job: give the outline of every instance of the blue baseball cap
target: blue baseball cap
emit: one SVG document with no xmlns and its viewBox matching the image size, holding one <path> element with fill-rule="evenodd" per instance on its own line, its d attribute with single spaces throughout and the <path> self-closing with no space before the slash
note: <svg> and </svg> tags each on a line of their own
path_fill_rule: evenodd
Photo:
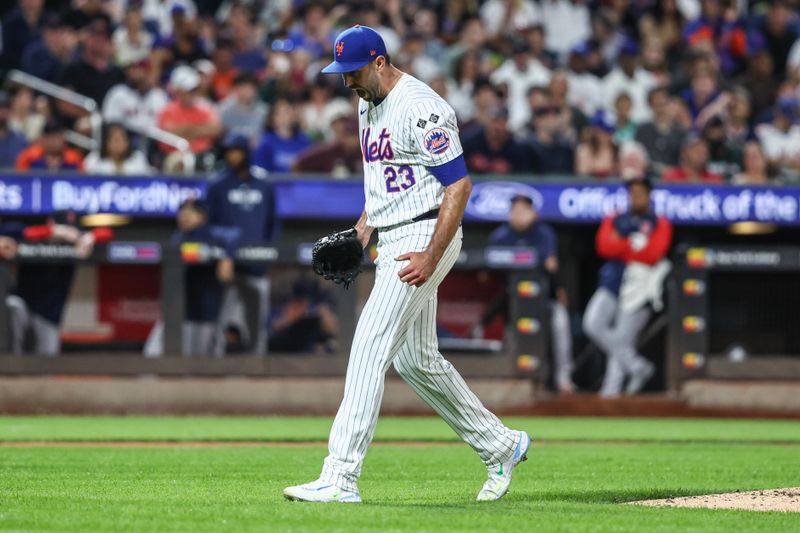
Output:
<svg viewBox="0 0 800 533">
<path fill-rule="evenodd" d="M 381 55 L 387 55 L 386 47 L 382 38 L 378 32 L 367 26 L 357 25 L 340 33 L 335 40 L 334 49 L 334 61 L 322 69 L 321 73 L 343 73 L 355 71 L 366 65 Z"/>
</svg>

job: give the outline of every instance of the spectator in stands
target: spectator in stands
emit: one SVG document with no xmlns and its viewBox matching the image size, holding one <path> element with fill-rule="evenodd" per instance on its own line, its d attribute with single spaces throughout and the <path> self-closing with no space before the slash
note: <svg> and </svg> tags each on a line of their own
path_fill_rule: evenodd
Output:
<svg viewBox="0 0 800 533">
<path fill-rule="evenodd" d="M 89 27 L 91 23 L 98 19 L 102 20 L 110 28 L 113 24 L 110 11 L 110 2 L 102 0 L 74 0 L 70 8 L 64 11 L 64 17 L 68 24 L 80 31 Z"/>
<path fill-rule="evenodd" d="M 617 66 L 602 80 L 603 107 L 607 110 L 613 109 L 615 100 L 620 93 L 626 92 L 630 95 L 632 103 L 631 118 L 635 123 L 643 123 L 650 119 L 650 113 L 647 103 L 647 94 L 656 84 L 655 76 L 641 67 L 639 59 L 640 47 L 635 41 L 627 40 L 620 49 Z"/>
<path fill-rule="evenodd" d="M 45 19 L 44 0 L 18 0 L 18 6 L 10 11 L 2 20 L 2 45 L 0 57 L 0 69 L 12 69 L 21 67 L 22 56 L 26 48 L 40 36 L 42 26 Z"/>
<path fill-rule="evenodd" d="M 156 43 L 151 56 L 158 72 L 165 74 L 182 65 L 193 66 L 196 61 L 207 58 L 199 32 L 197 19 L 187 17 L 186 12 L 182 7 L 176 6 L 173 10 L 173 34 L 166 36 L 162 36 Z"/>
<path fill-rule="evenodd" d="M 66 66 L 60 81 L 60 85 L 92 99 L 100 106 L 109 90 L 114 86 L 124 81 L 124 73 L 112 62 L 113 48 L 110 40 L 111 34 L 111 27 L 105 18 L 96 18 L 89 23 L 83 43 L 81 56 Z M 60 113 L 66 117 L 76 119 L 87 116 L 88 111 L 63 101 L 59 101 L 58 106 Z M 78 124 L 75 125 L 80 129 L 85 129 Z"/>
<path fill-rule="evenodd" d="M 231 95 L 219 104 L 219 109 L 224 133 L 239 135 L 248 138 L 254 147 L 258 140 L 266 118 L 267 112 L 266 105 L 257 99 L 257 79 L 251 74 L 244 72 L 234 80 L 233 91 Z"/>
<path fill-rule="evenodd" d="M 208 190 L 209 223 L 213 226 L 231 229 L 240 245 L 263 245 L 276 240 L 278 232 L 278 218 L 276 210 L 275 197 L 271 183 L 255 178 L 250 171 L 250 147 L 248 139 L 234 136 L 226 139 L 224 144 L 226 169 L 219 180 L 212 184 Z M 235 321 L 239 322 L 239 330 L 248 341 L 255 353 L 265 354 L 267 343 L 266 330 L 260 327 L 258 332 L 250 331 L 244 319 L 242 290 L 253 294 L 258 302 L 260 320 L 267 316 L 269 300 L 269 284 L 265 267 L 253 265 L 236 265 L 236 283 L 226 291 L 218 325 L 218 338 L 221 339 L 228 324 Z M 265 323 L 258 319 L 259 326 Z"/>
<path fill-rule="evenodd" d="M 4 91 L 0 91 L 0 169 L 13 169 L 19 155 L 28 145 L 27 139 L 22 135 L 11 129 L 9 124 L 10 106 L 10 96 Z"/>
<path fill-rule="evenodd" d="M 550 104 L 549 92 L 543 88 L 535 87 L 530 90 L 529 100 L 531 104 L 532 120 L 526 134 L 524 141 L 533 148 L 533 172 L 539 174 L 572 174 L 574 162 L 574 144 L 570 137 L 571 133 L 568 129 L 564 128 L 564 124 L 559 115 L 558 109 Z"/>
<path fill-rule="evenodd" d="M 182 326 L 182 355 L 187 356 L 221 356 L 220 348 L 222 344 L 216 340 L 218 318 L 222 302 L 224 285 L 233 281 L 234 268 L 231 256 L 232 250 L 229 244 L 217 236 L 208 222 L 208 209 L 205 202 L 195 199 L 188 199 L 181 204 L 176 217 L 177 229 L 170 242 L 171 246 L 179 246 L 185 265 L 184 306 L 184 322 Z M 144 353 L 146 357 L 161 357 L 164 351 L 164 321 L 159 319 L 152 329 L 145 344 Z M 194 250 L 202 245 L 220 249 L 226 254 L 216 261 L 206 262 L 198 262 L 199 251 Z"/>
<path fill-rule="evenodd" d="M 253 24 L 253 17 L 249 7 L 242 3 L 233 3 L 227 17 L 227 31 L 232 41 L 234 52 L 232 64 L 238 71 L 256 74 L 265 68 L 266 62 L 264 51 L 259 40 L 259 36 Z"/>
<path fill-rule="evenodd" d="M 549 69 L 555 68 L 559 63 L 559 59 L 558 54 L 546 47 L 545 28 L 543 24 L 535 24 L 521 31 L 521 35 L 528 44 L 530 48 L 531 57 L 537 60 L 543 65 Z"/>
<path fill-rule="evenodd" d="M 304 103 L 301 113 L 302 130 L 311 138 L 317 140 L 333 140 L 333 133 L 331 129 L 331 124 L 334 118 L 343 115 L 350 116 L 354 114 L 352 101 L 340 96 L 334 96 L 335 86 L 339 81 L 329 75 L 319 74 L 308 90 L 308 100 Z"/>
<path fill-rule="evenodd" d="M 685 19 L 678 6 L 679 0 L 660 0 L 652 4 L 641 18 L 639 24 L 639 34 L 646 42 L 651 39 L 656 39 L 664 48 L 669 63 L 675 63 L 682 52 L 682 30 L 685 23 Z"/>
<path fill-rule="evenodd" d="M 476 82 L 480 73 L 480 54 L 474 51 L 467 51 L 457 58 L 456 60 L 453 78 L 448 83 L 448 101 L 456 112 L 458 119 L 460 123 L 465 123 L 472 119 L 475 113 L 473 97 Z"/>
<path fill-rule="evenodd" d="M 220 101 L 228 97 L 233 88 L 234 81 L 239 73 L 233 64 L 234 52 L 233 43 L 227 38 L 222 37 L 218 40 L 211 56 L 215 71 L 212 77 L 212 89 L 214 94 L 215 100 Z"/>
<path fill-rule="evenodd" d="M 591 35 L 590 17 L 589 9 L 582 0 L 542 0 L 540 4 L 542 13 L 542 21 L 544 25 L 547 50 L 551 50 L 563 58 L 568 54 L 573 47 L 586 41 Z"/>
<path fill-rule="evenodd" d="M 529 44 L 520 40 L 515 40 L 512 44 L 512 56 L 508 59 L 496 70 L 490 75 L 490 80 L 494 85 L 505 87 L 509 116 L 509 126 L 512 131 L 517 131 L 530 119 L 530 111 L 527 105 L 527 94 L 530 87 L 538 85 L 545 85 L 549 83 L 551 75 L 550 71 L 536 59 L 531 57 Z"/>
<path fill-rule="evenodd" d="M 492 41 L 499 42 L 505 37 L 514 35 L 521 30 L 542 22 L 541 10 L 538 4 L 531 0 L 489 0 L 480 7 L 480 16 L 487 34 Z"/>
<path fill-rule="evenodd" d="M 790 4 L 785 0 L 774 0 L 769 3 L 769 8 L 766 15 L 762 20 L 760 26 L 760 32 L 765 38 L 767 48 L 774 64 L 774 71 L 773 76 L 780 81 L 785 77 L 787 61 L 790 50 L 798 38 L 796 13 L 792 13 Z"/>
<path fill-rule="evenodd" d="M 155 40 L 154 36 L 145 28 L 143 14 L 143 0 L 128 0 L 122 24 L 115 30 L 112 36 L 115 61 L 122 68 L 148 57 L 152 50 Z"/>
<path fill-rule="evenodd" d="M 741 70 L 742 61 L 746 54 L 747 40 L 743 21 L 740 19 L 736 2 L 732 1 L 723 3 L 717 0 L 701 2 L 701 16 L 686 25 L 683 32 L 685 43 L 691 48 L 699 48 L 715 51 L 723 74 L 727 76 L 735 74 Z"/>
<path fill-rule="evenodd" d="M 466 122 L 461 124 L 462 138 L 468 137 L 491 121 L 491 116 L 497 107 L 502 105 L 502 99 L 497 89 L 487 80 L 483 79 L 478 79 L 473 92 L 474 112 L 472 120 Z"/>
<path fill-rule="evenodd" d="M 40 38 L 28 45 L 22 56 L 22 70 L 32 75 L 55 84 L 60 78 L 63 69 L 72 59 L 78 41 L 72 29 L 67 26 L 57 14 L 48 14 L 45 19 Z"/>
<path fill-rule="evenodd" d="M 554 72 L 548 85 L 548 93 L 550 105 L 554 108 L 558 119 L 560 129 L 563 135 L 573 143 L 577 143 L 580 133 L 586 126 L 588 122 L 586 116 L 577 108 L 571 105 L 568 100 L 569 88 L 569 79 L 567 74 L 564 70 L 559 70 Z"/>
<path fill-rule="evenodd" d="M 514 139 L 509 130 L 508 117 L 508 110 L 501 106 L 496 106 L 491 112 L 487 123 L 485 127 L 478 128 L 465 135 L 462 141 L 464 153 L 469 169 L 475 173 L 496 174 L 507 174 L 528 172 L 532 171 L 532 153 L 526 146 L 521 144 Z"/>
<path fill-rule="evenodd" d="M 142 152 L 133 149 L 127 131 L 121 123 L 105 123 L 101 149 L 97 152 L 90 152 L 84 162 L 84 170 L 89 173 L 98 174 L 123 175 L 141 176 L 151 174 L 152 170 L 145 156 Z"/>
<path fill-rule="evenodd" d="M 649 168 L 649 158 L 646 150 L 640 143 L 631 140 L 624 143 L 619 147 L 619 174 L 621 179 L 625 181 L 640 179 L 649 179 L 650 175 Z"/>
<path fill-rule="evenodd" d="M 49 102 L 45 96 L 35 97 L 33 92 L 30 88 L 23 86 L 12 86 L 9 93 L 11 97 L 11 103 L 9 119 L 9 125 L 11 129 L 24 136 L 30 143 L 39 139 L 50 112 Z"/>
<path fill-rule="evenodd" d="M 269 172 L 289 172 L 299 154 L 309 147 L 313 143 L 300 129 L 296 111 L 293 105 L 286 99 L 281 98 L 273 103 L 267 121 L 267 128 L 260 141 L 253 157 L 253 164 Z"/>
<path fill-rule="evenodd" d="M 487 50 L 486 42 L 487 38 L 485 29 L 480 18 L 473 16 L 469 16 L 463 20 L 459 29 L 459 35 L 458 40 L 449 46 L 445 51 L 443 55 L 443 64 L 445 71 L 448 75 L 453 76 L 455 72 L 457 62 L 459 58 L 468 53 L 476 54 L 481 58 L 485 57 Z M 460 80 L 460 76 L 455 76 L 455 80 L 458 84 Z M 387 43 L 387 50 L 390 50 Z"/>
<path fill-rule="evenodd" d="M 681 127 L 675 118 L 675 110 L 670 101 L 670 95 L 665 87 L 661 86 L 651 90 L 648 95 L 648 103 L 652 112 L 652 120 L 638 126 L 635 135 L 635 140 L 643 145 L 648 152 L 652 172 L 656 175 L 660 176 L 666 168 L 678 165 L 680 157 L 680 152 L 687 134 L 686 130 Z"/>
<path fill-rule="evenodd" d="M 704 111 L 714 106 L 716 101 L 721 95 L 715 75 L 710 72 L 703 69 L 696 73 L 692 78 L 689 87 L 681 93 L 681 97 L 694 126 L 698 128 L 702 127 Z"/>
<path fill-rule="evenodd" d="M 587 42 L 574 46 L 569 54 L 568 65 L 569 69 L 567 73 L 569 90 L 567 99 L 570 105 L 576 107 L 586 116 L 592 116 L 600 103 L 600 81 L 598 77 L 589 71 L 587 58 L 591 52 L 591 47 Z"/>
<path fill-rule="evenodd" d="M 324 354 L 334 352 L 336 347 L 335 340 L 339 332 L 339 325 L 333 300 L 328 292 L 322 290 L 317 279 L 299 279 L 292 285 L 291 296 L 285 301 L 278 305 L 274 316 L 270 319 L 269 334 L 269 352 L 308 353 Z"/>
<path fill-rule="evenodd" d="M 650 195 L 652 186 L 648 180 L 632 180 L 627 183 L 629 194 L 629 208 L 627 212 L 612 214 L 604 219 L 597 232 L 596 245 L 598 255 L 606 260 L 599 273 L 597 290 L 588 303 L 583 319 L 584 333 L 607 355 L 607 364 L 600 395 L 605 398 L 614 398 L 620 394 L 626 381 L 625 394 L 635 394 L 645 386 L 655 371 L 654 365 L 637 351 L 637 338 L 648 322 L 653 310 L 662 309 L 662 287 L 664 279 L 669 272 L 669 263 L 664 260 L 672 242 L 672 226 L 666 218 L 656 216 L 652 211 Z"/>
<path fill-rule="evenodd" d="M 196 70 L 199 76 L 200 80 L 197 91 L 199 97 L 216 106 L 216 96 L 214 92 L 213 85 L 215 70 L 214 63 L 207 59 L 199 59 L 194 61 L 191 66 Z"/>
<path fill-rule="evenodd" d="M 313 145 L 300 153 L 292 168 L 292 172 L 329 174 L 334 177 L 346 177 L 354 175 L 360 175 L 362 170 L 362 155 L 358 132 L 358 121 L 349 113 L 344 113 L 333 117 L 331 127 L 333 134 L 330 141 Z"/>
<path fill-rule="evenodd" d="M 187 19 L 192 20 L 196 17 L 197 11 L 195 4 L 192 0 L 144 0 L 143 5 L 143 17 L 146 22 L 152 26 L 160 37 L 164 38 L 172 35 L 174 28 L 174 21 L 176 17 L 181 17 Z"/>
<path fill-rule="evenodd" d="M 293 45 L 294 50 L 302 48 L 306 50 L 312 58 L 318 59 L 332 52 L 333 43 L 335 39 L 332 26 L 335 21 L 327 16 L 325 5 L 313 2 L 303 2 L 297 12 L 298 21 L 289 32 L 288 39 Z"/>
<path fill-rule="evenodd" d="M 60 348 L 59 326 L 74 277 L 75 262 L 58 264 L 36 263 L 26 263 L 19 268 L 15 288 L 12 295 L 6 301 L 10 314 L 10 328 L 13 354 L 21 355 L 25 347 L 24 340 L 29 331 L 33 337 L 33 353 L 52 357 L 58 355 Z M 97 228 L 90 231 L 83 231 L 77 224 L 76 214 L 71 211 L 59 211 L 48 217 L 45 225 L 25 228 L 23 238 L 29 241 L 74 244 L 76 257 L 87 257 L 91 254 L 95 244 L 109 241 L 113 236 L 113 232 L 107 228 Z"/>
<path fill-rule="evenodd" d="M 102 117 L 105 122 L 117 122 L 122 123 L 136 131 L 145 131 L 156 126 L 160 114 L 168 103 L 167 93 L 160 87 L 153 85 L 153 79 L 152 64 L 148 58 L 144 58 L 130 62 L 125 69 L 126 81 L 111 88 L 103 102 L 102 109 Z"/>
<path fill-rule="evenodd" d="M 742 86 L 750 96 L 749 100 L 752 111 L 752 117 L 757 121 L 769 120 L 768 115 L 776 100 L 782 81 L 774 76 L 774 60 L 762 37 L 757 35 L 754 39 L 756 41 L 747 60 L 747 69 L 741 81 Z"/>
<path fill-rule="evenodd" d="M 575 154 L 575 173 L 584 176 L 590 176 L 600 179 L 604 179 L 617 174 L 617 160 L 612 135 L 614 131 L 614 125 L 609 114 L 602 110 L 598 110 L 586 130 L 586 139 L 577 146 Z"/>
<path fill-rule="evenodd" d="M 800 126 L 798 122 L 800 115 L 800 102 L 793 97 L 785 97 L 780 99 L 774 109 L 772 122 L 758 125 L 755 130 L 756 136 L 764 150 L 770 164 L 775 166 L 785 177 L 793 177 L 800 174 Z"/>
<path fill-rule="evenodd" d="M 632 101 L 628 93 L 622 92 L 616 98 L 614 107 L 615 115 L 615 128 L 613 136 L 613 143 L 618 146 L 634 138 L 637 126 L 631 118 Z"/>
<path fill-rule="evenodd" d="M 712 172 L 708 169 L 709 159 L 709 149 L 707 143 L 702 137 L 693 134 L 687 137 L 682 148 L 679 166 L 673 167 L 664 171 L 662 179 L 666 181 L 676 182 L 697 183 L 721 183 L 723 178 L 719 174 Z"/>
<path fill-rule="evenodd" d="M 393 61 L 397 58 L 397 64 L 406 71 L 426 83 L 428 83 L 439 74 L 440 68 L 437 62 L 426 53 L 426 42 L 423 35 L 414 31 L 410 31 L 404 35 L 403 44 L 399 52 L 396 56 L 392 56 Z"/>
<path fill-rule="evenodd" d="M 741 168 L 742 158 L 742 154 L 738 147 L 729 142 L 726 134 L 724 121 L 720 115 L 716 115 L 705 123 L 700 134 L 705 141 L 709 149 L 709 170 L 722 176 L 729 177 L 737 173 Z"/>
<path fill-rule="evenodd" d="M 557 238 L 555 232 L 549 224 L 540 221 L 531 197 L 519 194 L 512 198 L 507 222 L 493 231 L 489 238 L 489 246 L 523 246 L 535 249 L 542 273 L 548 279 L 553 345 L 555 360 L 555 374 L 554 378 L 558 392 L 566 394 L 576 391 L 571 377 L 573 369 L 572 338 L 569 316 L 567 310 L 568 300 L 566 291 L 557 278 L 559 268 Z M 508 307 L 508 294 L 503 294 L 502 303 L 499 307 L 503 309 Z M 494 318 L 488 314 L 481 319 L 482 326 L 488 324 Z"/>
<path fill-rule="evenodd" d="M 755 141 L 750 141 L 744 146 L 743 167 L 742 171 L 733 177 L 731 181 L 732 184 L 741 186 L 762 185 L 776 184 L 776 180 L 773 177 L 773 173 L 764 151 L 759 143 Z"/>
<path fill-rule="evenodd" d="M 749 96 L 746 90 L 740 87 L 734 87 L 730 91 L 725 93 L 725 105 L 720 115 L 724 122 L 725 134 L 728 145 L 741 154 L 743 152 L 744 146 L 748 141 L 754 138 L 754 134 L 750 126 L 751 118 L 751 108 Z"/>
<path fill-rule="evenodd" d="M 79 171 L 83 169 L 83 158 L 79 152 L 66 146 L 64 126 L 55 119 L 50 119 L 45 126 L 40 140 L 21 152 L 16 162 L 16 170 L 27 171 L 33 170 L 50 172 Z"/>
<path fill-rule="evenodd" d="M 193 67 L 183 66 L 174 69 L 170 83 L 175 92 L 175 98 L 164 107 L 158 117 L 158 127 L 188 140 L 192 152 L 196 154 L 202 154 L 210 151 L 214 146 L 215 141 L 222 131 L 222 126 L 218 113 L 210 104 L 197 96 L 196 92 L 200 81 L 198 73 Z M 162 144 L 160 149 L 167 153 L 172 153 L 176 149 Z"/>
</svg>

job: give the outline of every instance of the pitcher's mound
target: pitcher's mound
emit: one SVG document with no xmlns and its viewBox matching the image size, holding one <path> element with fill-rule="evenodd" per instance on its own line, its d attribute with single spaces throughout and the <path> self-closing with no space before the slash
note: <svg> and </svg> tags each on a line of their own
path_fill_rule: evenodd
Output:
<svg viewBox="0 0 800 533">
<path fill-rule="evenodd" d="M 757 511 L 800 512 L 800 488 L 784 488 L 780 489 L 759 490 L 748 492 L 740 492 L 684 497 L 680 497 L 637 501 L 628 503 L 635 505 L 719 509 L 731 509 Z"/>
</svg>

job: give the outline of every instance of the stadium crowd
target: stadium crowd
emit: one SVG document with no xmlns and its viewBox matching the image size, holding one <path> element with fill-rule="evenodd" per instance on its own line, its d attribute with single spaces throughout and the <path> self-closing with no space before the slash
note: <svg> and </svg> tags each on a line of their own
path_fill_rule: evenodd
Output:
<svg viewBox="0 0 800 533">
<path fill-rule="evenodd" d="M 335 33 L 352 24 L 372 25 L 384 36 L 392 63 L 433 86 L 457 110 L 466 157 L 471 173 L 584 175 L 596 178 L 650 176 L 669 181 L 750 184 L 791 182 L 800 179 L 800 29 L 797 2 L 782 0 L 410 0 L 345 1 L 263 0 L 73 0 L 67 9 L 61 1 L 21 0 L 3 3 L 0 63 L 4 77 L 14 68 L 90 97 L 100 109 L 105 126 L 101 146 L 88 154 L 66 144 L 64 131 L 92 132 L 86 110 L 7 81 L 0 97 L 0 168 L 66 170 L 118 174 L 183 171 L 183 161 L 172 146 L 147 141 L 139 133 L 155 126 L 187 139 L 201 171 L 213 171 L 220 161 L 219 147 L 232 135 L 249 139 L 253 164 L 267 172 L 322 172 L 340 176 L 359 173 L 361 159 L 353 100 L 338 78 L 318 75 L 321 64 L 328 61 Z"/>
</svg>

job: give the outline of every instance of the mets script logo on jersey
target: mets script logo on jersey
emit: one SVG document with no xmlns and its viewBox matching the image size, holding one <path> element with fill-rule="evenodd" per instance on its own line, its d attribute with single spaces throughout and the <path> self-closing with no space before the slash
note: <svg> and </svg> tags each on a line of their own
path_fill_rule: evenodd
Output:
<svg viewBox="0 0 800 533">
<path fill-rule="evenodd" d="M 392 134 L 387 132 L 386 128 L 382 129 L 377 141 L 371 141 L 370 135 L 371 133 L 371 128 L 366 128 L 362 134 L 362 152 L 364 157 L 364 161 L 368 163 L 377 161 L 392 160 L 395 156 L 390 140 Z"/>
<path fill-rule="evenodd" d="M 432 154 L 440 154 L 446 151 L 450 145 L 450 138 L 446 131 L 440 128 L 434 128 L 425 135 L 424 141 L 426 150 Z"/>
<path fill-rule="evenodd" d="M 336 54 L 337 56 L 341 56 L 344 50 L 344 43 L 345 42 L 341 41 L 336 44 Z"/>
</svg>

